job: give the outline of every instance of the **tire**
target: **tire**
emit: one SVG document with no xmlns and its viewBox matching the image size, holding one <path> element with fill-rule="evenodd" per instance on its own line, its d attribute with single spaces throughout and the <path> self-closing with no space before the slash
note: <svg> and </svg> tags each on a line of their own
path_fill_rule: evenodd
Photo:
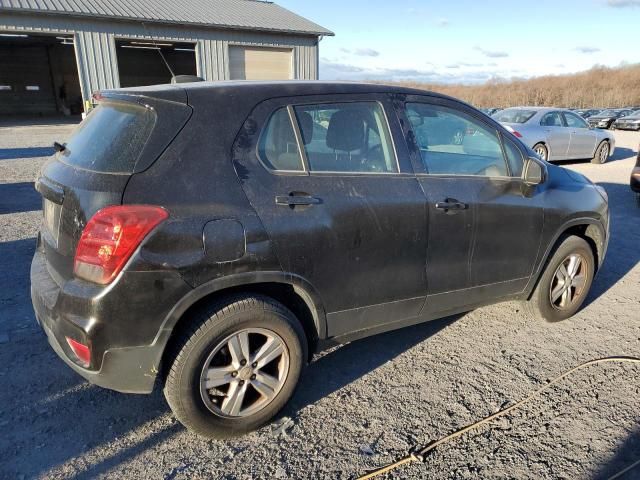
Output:
<svg viewBox="0 0 640 480">
<path fill-rule="evenodd" d="M 548 161 L 549 155 L 548 148 L 542 143 L 538 143 L 533 146 L 533 149 L 543 160 Z"/>
<path fill-rule="evenodd" d="M 165 397 L 176 418 L 188 429 L 204 437 L 221 439 L 234 437 L 256 429 L 269 421 L 282 409 L 293 393 L 307 358 L 307 345 L 304 331 L 295 316 L 283 305 L 268 297 L 259 295 L 247 295 L 228 299 L 202 309 L 191 318 L 189 324 L 173 342 L 165 378 L 164 391 Z M 280 354 L 269 361 L 268 347 L 278 346 Z M 239 339 L 246 334 L 246 348 L 242 349 Z M 248 350 L 251 355 L 240 364 L 239 357 L 245 357 Z M 256 387 L 269 392 L 269 396 L 262 395 Z M 215 372 L 219 376 L 218 380 L 207 377 Z M 266 364 L 257 366 L 257 362 L 263 360 Z"/>
<path fill-rule="evenodd" d="M 591 247 L 584 239 L 577 236 L 566 236 L 560 242 L 551 256 L 529 301 L 525 302 L 525 310 L 534 317 L 541 318 L 549 322 L 559 322 L 572 316 L 579 310 L 587 296 L 593 281 L 595 270 L 595 261 Z M 562 276 L 560 268 L 563 263 L 567 272 L 571 274 L 571 263 L 567 266 L 571 256 L 578 256 L 581 261 L 574 278 L 575 286 L 571 286 L 567 289 L 563 287 L 563 283 L 558 280 L 557 274 Z M 564 293 L 552 303 L 552 298 L 561 290 L 569 290 L 566 299 Z M 581 275 L 580 288 L 575 280 Z"/>
<path fill-rule="evenodd" d="M 595 154 L 590 163 L 599 164 L 604 164 L 608 159 L 610 152 L 610 146 L 608 141 L 604 140 L 599 145 L 595 152 Z"/>
</svg>

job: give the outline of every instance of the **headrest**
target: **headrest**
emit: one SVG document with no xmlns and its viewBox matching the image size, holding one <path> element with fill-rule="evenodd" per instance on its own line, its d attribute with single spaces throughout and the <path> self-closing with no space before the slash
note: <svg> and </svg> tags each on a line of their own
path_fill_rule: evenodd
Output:
<svg viewBox="0 0 640 480">
<path fill-rule="evenodd" d="M 350 109 L 346 110 L 339 110 L 332 115 L 329 124 L 326 139 L 326 143 L 329 148 L 342 151 L 351 152 L 362 148 L 364 144 L 365 124 L 365 117 L 360 111 Z"/>
<path fill-rule="evenodd" d="M 297 115 L 299 123 L 303 142 L 307 146 L 313 139 L 313 134 L 314 124 L 312 116 L 307 112 L 301 112 Z"/>
</svg>

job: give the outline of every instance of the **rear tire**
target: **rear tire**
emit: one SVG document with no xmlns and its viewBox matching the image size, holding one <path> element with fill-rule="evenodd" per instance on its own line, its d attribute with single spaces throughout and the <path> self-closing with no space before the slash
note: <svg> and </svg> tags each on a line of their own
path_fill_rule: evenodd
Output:
<svg viewBox="0 0 640 480">
<path fill-rule="evenodd" d="M 534 153 L 535 151 L 543 160 L 548 161 L 549 157 L 549 155 L 548 148 L 542 143 L 538 143 L 533 146 Z"/>
<path fill-rule="evenodd" d="M 610 151 L 610 146 L 608 141 L 604 140 L 600 144 L 596 150 L 594 156 L 591 161 L 591 163 L 598 164 L 605 164 L 608 159 Z"/>
<path fill-rule="evenodd" d="M 529 301 L 525 302 L 525 310 L 532 316 L 544 319 L 549 322 L 559 322 L 572 316 L 579 310 L 587 296 L 593 281 L 595 270 L 595 259 L 590 246 L 584 239 L 577 236 L 566 236 L 558 245 L 549 260 Z"/>
<path fill-rule="evenodd" d="M 230 298 L 209 306 L 197 313 L 172 345 L 164 387 L 165 397 L 175 416 L 185 427 L 202 436 L 221 439 L 237 436 L 256 429 L 269 421 L 282 409 L 293 393 L 307 358 L 307 346 L 304 331 L 294 315 L 283 305 L 268 297 L 259 295 L 249 295 Z"/>
</svg>

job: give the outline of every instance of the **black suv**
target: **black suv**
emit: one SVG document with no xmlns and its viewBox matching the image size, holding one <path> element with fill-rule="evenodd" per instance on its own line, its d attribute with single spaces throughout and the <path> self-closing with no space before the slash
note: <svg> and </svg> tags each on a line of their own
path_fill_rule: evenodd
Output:
<svg viewBox="0 0 640 480">
<path fill-rule="evenodd" d="M 53 348 L 68 365 L 92 383 L 123 392 L 150 393 L 158 376 L 174 414 L 188 428 L 209 437 L 226 437 L 252 430 L 271 419 L 290 398 L 305 363 L 314 352 L 335 344 L 461 312 L 498 301 L 520 299 L 546 320 L 558 321 L 573 315 L 583 303 L 607 249 L 609 217 L 606 193 L 579 174 L 543 162 L 498 123 L 465 103 L 426 91 L 378 85 L 311 82 L 260 83 L 256 82 L 182 84 L 106 91 L 95 97 L 99 104 L 43 169 L 36 185 L 43 198 L 44 219 L 31 269 L 32 297 L 36 315 Z"/>
</svg>

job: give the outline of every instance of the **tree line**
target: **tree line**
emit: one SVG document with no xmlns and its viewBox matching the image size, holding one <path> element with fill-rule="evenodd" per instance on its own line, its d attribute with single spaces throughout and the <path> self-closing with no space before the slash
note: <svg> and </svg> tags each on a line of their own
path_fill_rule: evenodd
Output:
<svg viewBox="0 0 640 480">
<path fill-rule="evenodd" d="M 494 79 L 480 85 L 431 84 L 411 82 L 400 82 L 401 85 L 438 92 L 461 99 L 478 107 L 504 107 L 521 105 L 534 106 L 554 106 L 572 108 L 595 108 L 640 106 L 640 64 L 612 68 L 596 66 L 589 70 L 575 74 L 542 76 L 530 79 Z"/>
</svg>

